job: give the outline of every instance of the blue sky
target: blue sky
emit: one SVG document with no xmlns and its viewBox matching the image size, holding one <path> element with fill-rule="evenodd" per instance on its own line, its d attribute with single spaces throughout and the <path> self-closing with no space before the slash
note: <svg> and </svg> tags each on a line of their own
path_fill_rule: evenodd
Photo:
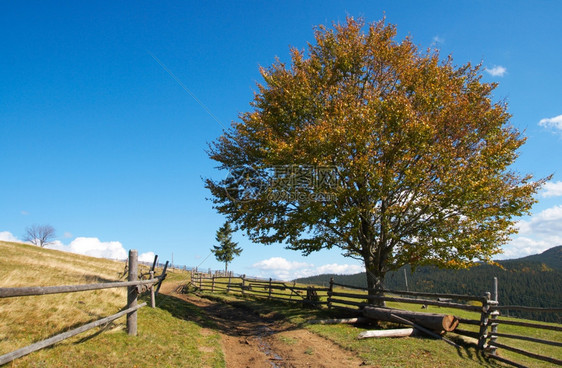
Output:
<svg viewBox="0 0 562 368">
<path fill-rule="evenodd" d="M 26 227 L 32 224 L 50 224 L 57 229 L 57 248 L 98 255 L 119 256 L 132 247 L 148 257 L 151 251 L 178 264 L 218 269 L 223 267 L 209 254 L 216 230 L 225 220 L 213 210 L 201 177 L 220 177 L 204 150 L 242 112 L 250 110 L 249 103 L 260 79 L 258 67 L 270 65 L 277 57 L 287 61 L 291 45 L 302 50 L 313 39 L 313 26 L 345 21 L 346 16 L 363 17 L 369 23 L 386 16 L 388 22 L 397 25 L 400 39 L 410 34 L 421 48 L 437 47 L 443 56 L 452 54 L 456 65 L 483 62 L 483 81 L 500 83 L 494 98 L 508 102 L 513 124 L 528 138 L 514 169 L 540 178 L 554 173 L 552 181 L 539 195 L 531 217 L 520 219 L 520 233 L 505 248 L 504 258 L 520 257 L 562 244 L 562 74 L 560 70 L 562 30 L 559 21 L 562 5 L 561 1 L 528 1 L 325 1 L 87 2 L 58 2 L 0 1 L 0 203 L 0 239 L 13 240 L 22 239 Z M 279 245 L 265 246 L 251 243 L 240 234 L 235 235 L 245 251 L 230 266 L 235 272 L 264 277 L 289 278 L 323 272 L 359 272 L 361 264 L 341 256 L 337 250 L 324 251 L 304 257 Z"/>
</svg>

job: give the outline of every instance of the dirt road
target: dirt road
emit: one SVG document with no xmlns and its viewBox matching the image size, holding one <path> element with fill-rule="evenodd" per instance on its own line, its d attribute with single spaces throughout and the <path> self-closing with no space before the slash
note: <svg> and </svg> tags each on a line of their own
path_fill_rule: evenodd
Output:
<svg viewBox="0 0 562 368">
<path fill-rule="evenodd" d="M 176 291 L 178 285 L 170 284 L 163 284 L 161 293 L 179 298 L 200 308 L 218 327 L 226 360 L 227 368 L 265 367 L 269 368 L 302 367 L 330 368 L 337 367 L 355 367 L 364 366 L 363 361 L 334 343 L 304 329 L 299 328 L 284 321 L 281 316 L 274 314 L 261 316 L 256 312 L 243 307 L 226 304 L 199 297 L 193 294 L 181 294 Z M 203 330 L 204 334 L 212 331 Z"/>
</svg>

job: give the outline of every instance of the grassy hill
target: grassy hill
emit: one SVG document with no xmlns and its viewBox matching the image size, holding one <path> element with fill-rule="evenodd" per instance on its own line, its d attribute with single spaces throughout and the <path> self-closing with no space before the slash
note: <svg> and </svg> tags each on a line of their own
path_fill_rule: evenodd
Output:
<svg viewBox="0 0 562 368">
<path fill-rule="evenodd" d="M 481 265 L 465 270 L 446 270 L 433 267 L 419 267 L 413 273 L 409 265 L 397 271 L 388 273 L 385 279 L 385 288 L 392 290 L 406 290 L 406 285 L 404 273 L 405 268 L 409 291 L 453 293 L 479 295 L 492 290 L 494 277 L 498 278 L 498 290 L 500 304 L 507 305 L 518 305 L 542 307 L 562 307 L 562 246 L 557 246 L 539 254 L 517 259 L 500 261 L 501 267 L 488 265 Z M 331 277 L 335 278 L 338 283 L 355 286 L 366 287 L 366 278 L 364 272 L 353 275 L 343 275 L 327 274 L 297 279 L 296 282 L 323 285 L 327 285 Z M 513 311 L 509 315 L 551 322 L 562 323 L 562 316 L 553 313 L 547 314 L 541 314 L 533 312 Z"/>
<path fill-rule="evenodd" d="M 165 295 L 159 295 L 156 309 L 146 307 L 139 310 L 138 325 L 138 336 L 132 338 L 125 333 L 125 317 L 101 329 L 95 329 L 12 362 L 9 367 L 80 367 L 84 366 L 123 367 L 225 367 L 225 359 L 218 327 L 209 320 L 203 311 L 193 305 Z M 0 355 L 116 312 L 124 307 L 126 300 L 125 289 L 110 289 L 68 294 L 0 299 Z M 297 308 L 291 305 L 244 301 L 253 305 L 247 312 L 270 316 L 274 312 L 288 316 L 287 321 L 316 333 L 353 352 L 375 366 L 392 366 L 443 367 L 454 366 L 475 367 L 479 366 L 500 367 L 482 358 L 471 343 L 456 351 L 448 350 L 442 341 L 422 338 L 357 340 L 356 335 L 365 329 L 349 325 L 306 325 L 303 321 L 328 312 Z M 120 280 L 123 276 L 124 263 L 56 251 L 25 244 L 0 242 L 0 287 L 77 284 Z M 554 340 L 553 333 L 538 336 L 538 331 L 513 331 L 507 326 L 505 331 Z M 167 280 L 172 282 L 185 281 L 187 274 L 171 273 Z M 407 309 L 413 305 L 396 305 L 391 306 Z M 286 339 L 287 344 L 294 344 L 293 340 Z M 540 364 L 532 366 L 545 367 L 549 365 Z M 554 356 L 549 349 L 545 354 Z"/>
<path fill-rule="evenodd" d="M 179 305 L 177 300 L 159 295 L 156 309 L 145 307 L 138 311 L 138 337 L 129 337 L 125 330 L 125 316 L 102 329 L 94 329 L 62 342 L 49 349 L 44 349 L 14 361 L 10 367 L 75 367 L 88 366 L 95 362 L 97 366 L 118 367 L 149 366 L 160 367 L 179 366 L 224 367 L 224 357 L 218 343 L 219 334 L 201 334 L 201 326 L 185 319 L 200 312 L 184 304 Z M 117 288 L 75 293 L 0 299 L 0 355 L 7 353 L 65 331 L 118 312 L 126 305 L 126 288 Z M 125 263 L 52 250 L 26 244 L 0 242 L 0 287 L 69 285 L 116 281 L 125 279 L 124 270 Z M 189 336 L 189 339 L 178 339 L 177 336 Z"/>
</svg>

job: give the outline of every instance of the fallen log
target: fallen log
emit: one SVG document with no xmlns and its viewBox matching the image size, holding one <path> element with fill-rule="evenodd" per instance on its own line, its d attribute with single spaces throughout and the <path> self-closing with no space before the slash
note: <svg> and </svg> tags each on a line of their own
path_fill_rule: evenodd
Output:
<svg viewBox="0 0 562 368">
<path fill-rule="evenodd" d="M 358 335 L 358 339 L 362 339 L 375 337 L 379 338 L 396 337 L 404 337 L 411 336 L 414 332 L 414 328 L 405 328 L 401 329 L 379 330 L 371 330 L 362 332 Z"/>
<path fill-rule="evenodd" d="M 426 333 L 431 336 L 440 339 L 453 346 L 457 348 L 460 348 L 460 346 L 452 341 L 421 326 L 414 323 L 413 322 L 399 316 L 392 314 L 391 315 L 394 319 L 398 321 L 412 326 L 416 329 Z"/>
<path fill-rule="evenodd" d="M 396 309 L 368 306 L 363 309 L 363 315 L 368 318 L 381 321 L 393 322 L 397 320 L 391 316 L 394 315 L 404 318 L 426 328 L 440 333 L 445 332 L 453 332 L 459 323 L 458 319 L 451 315 L 408 311 Z"/>
<path fill-rule="evenodd" d="M 361 324 L 361 323 L 365 324 L 371 322 L 371 319 L 366 318 L 362 317 L 361 317 L 356 318 L 334 319 L 315 320 L 311 320 L 306 323 L 311 324 L 353 324 L 357 323 Z"/>
</svg>

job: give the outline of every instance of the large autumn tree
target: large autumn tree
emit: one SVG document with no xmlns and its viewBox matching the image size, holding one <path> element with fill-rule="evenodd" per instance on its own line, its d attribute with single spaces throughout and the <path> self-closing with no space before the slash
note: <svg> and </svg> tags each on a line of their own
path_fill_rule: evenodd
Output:
<svg viewBox="0 0 562 368">
<path fill-rule="evenodd" d="M 222 180 L 206 179 L 206 187 L 211 191 L 215 208 L 248 233 L 251 240 L 262 243 L 285 243 L 287 247 L 307 254 L 325 248 L 340 247 L 345 255 L 364 260 L 371 294 L 381 290 L 385 274 L 404 265 L 433 265 L 454 268 L 471 266 L 476 261 L 489 262 L 513 232 L 516 217 L 527 214 L 535 201 L 533 195 L 544 181 L 514 172 L 510 167 L 525 139 L 509 122 L 506 103 L 493 101 L 492 92 L 497 85 L 482 82 L 480 65 L 454 66 L 451 56 L 442 60 L 436 50 L 420 51 L 410 38 L 396 40 L 396 27 L 383 21 L 369 24 L 349 18 L 345 25 L 319 26 L 307 51 L 291 50 L 291 64 L 276 61 L 271 67 L 260 69 L 263 79 L 248 111 L 210 146 L 209 154 L 228 175 Z M 338 179 L 322 186 L 325 172 Z M 299 195 L 280 195 L 283 190 Z"/>
</svg>

